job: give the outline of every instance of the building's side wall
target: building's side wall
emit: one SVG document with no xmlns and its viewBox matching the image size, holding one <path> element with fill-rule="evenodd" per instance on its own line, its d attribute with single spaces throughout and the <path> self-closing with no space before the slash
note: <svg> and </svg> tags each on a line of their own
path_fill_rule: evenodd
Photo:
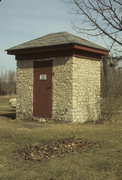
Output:
<svg viewBox="0 0 122 180">
<path fill-rule="evenodd" d="M 29 60 L 27 61 L 17 61 L 17 81 L 16 85 L 17 91 L 17 97 L 16 112 L 17 118 L 22 119 L 32 119 L 33 113 L 33 61 L 29 61 Z"/>
<path fill-rule="evenodd" d="M 72 70 L 73 64 L 73 58 L 67 57 L 69 58 L 65 57 L 67 58 L 59 58 L 61 59 L 56 58 L 53 62 L 53 74 L 54 72 L 53 79 L 53 119 L 59 121 L 72 121 L 72 86 L 73 68 Z"/>
<path fill-rule="evenodd" d="M 73 60 L 73 120 L 74 122 L 78 122 L 95 121 L 99 119 L 100 113 L 100 61 L 91 60 L 87 59 L 79 58 L 74 57 Z"/>
</svg>

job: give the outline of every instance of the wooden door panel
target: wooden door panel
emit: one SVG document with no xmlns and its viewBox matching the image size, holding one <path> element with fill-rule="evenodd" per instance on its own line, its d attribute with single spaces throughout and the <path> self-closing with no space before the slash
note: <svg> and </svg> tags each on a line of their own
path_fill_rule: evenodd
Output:
<svg viewBox="0 0 122 180">
<path fill-rule="evenodd" d="M 34 90 L 33 109 L 33 113 L 34 117 L 51 118 L 52 116 L 52 61 L 35 61 L 34 64 Z"/>
</svg>

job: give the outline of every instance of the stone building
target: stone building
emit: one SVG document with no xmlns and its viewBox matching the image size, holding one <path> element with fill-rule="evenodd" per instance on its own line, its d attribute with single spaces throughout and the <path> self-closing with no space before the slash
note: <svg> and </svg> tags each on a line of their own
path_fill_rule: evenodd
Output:
<svg viewBox="0 0 122 180">
<path fill-rule="evenodd" d="M 78 122 L 95 121 L 99 118 L 100 114 L 100 106 L 101 84 L 101 70 L 100 65 L 101 61 L 101 57 L 110 54 L 108 50 L 102 47 L 79 37 L 73 35 L 66 32 L 61 32 L 57 33 L 49 34 L 42 37 L 8 49 L 7 50 L 7 54 L 15 55 L 17 62 L 17 99 L 16 114 L 17 118 L 22 119 L 45 121 L 51 121 Z"/>
</svg>

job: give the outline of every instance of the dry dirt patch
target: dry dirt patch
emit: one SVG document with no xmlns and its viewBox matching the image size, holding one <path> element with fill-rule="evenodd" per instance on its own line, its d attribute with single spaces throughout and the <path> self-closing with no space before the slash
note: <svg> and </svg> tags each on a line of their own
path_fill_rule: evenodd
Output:
<svg viewBox="0 0 122 180">
<path fill-rule="evenodd" d="M 65 155 L 66 153 L 70 153 L 75 151 L 78 150 L 86 150 L 93 147 L 98 147 L 98 144 L 95 143 L 87 140 L 82 139 L 78 139 L 74 141 L 64 140 L 60 141 L 52 142 L 48 144 L 42 145 L 37 144 L 35 145 L 29 145 L 23 149 L 18 151 L 18 155 L 19 159 L 20 157 L 26 160 L 41 161 L 46 159 L 50 159 L 56 156 L 56 157 L 60 157 Z"/>
</svg>

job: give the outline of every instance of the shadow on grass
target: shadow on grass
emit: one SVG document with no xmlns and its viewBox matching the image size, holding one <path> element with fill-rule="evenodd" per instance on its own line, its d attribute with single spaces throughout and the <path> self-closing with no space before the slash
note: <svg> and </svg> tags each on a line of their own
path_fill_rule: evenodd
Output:
<svg viewBox="0 0 122 180">
<path fill-rule="evenodd" d="M 16 114 L 15 110 L 8 110 L 8 112 L 2 113 L 0 113 L 0 116 L 12 119 L 15 119 L 16 118 Z"/>
</svg>

